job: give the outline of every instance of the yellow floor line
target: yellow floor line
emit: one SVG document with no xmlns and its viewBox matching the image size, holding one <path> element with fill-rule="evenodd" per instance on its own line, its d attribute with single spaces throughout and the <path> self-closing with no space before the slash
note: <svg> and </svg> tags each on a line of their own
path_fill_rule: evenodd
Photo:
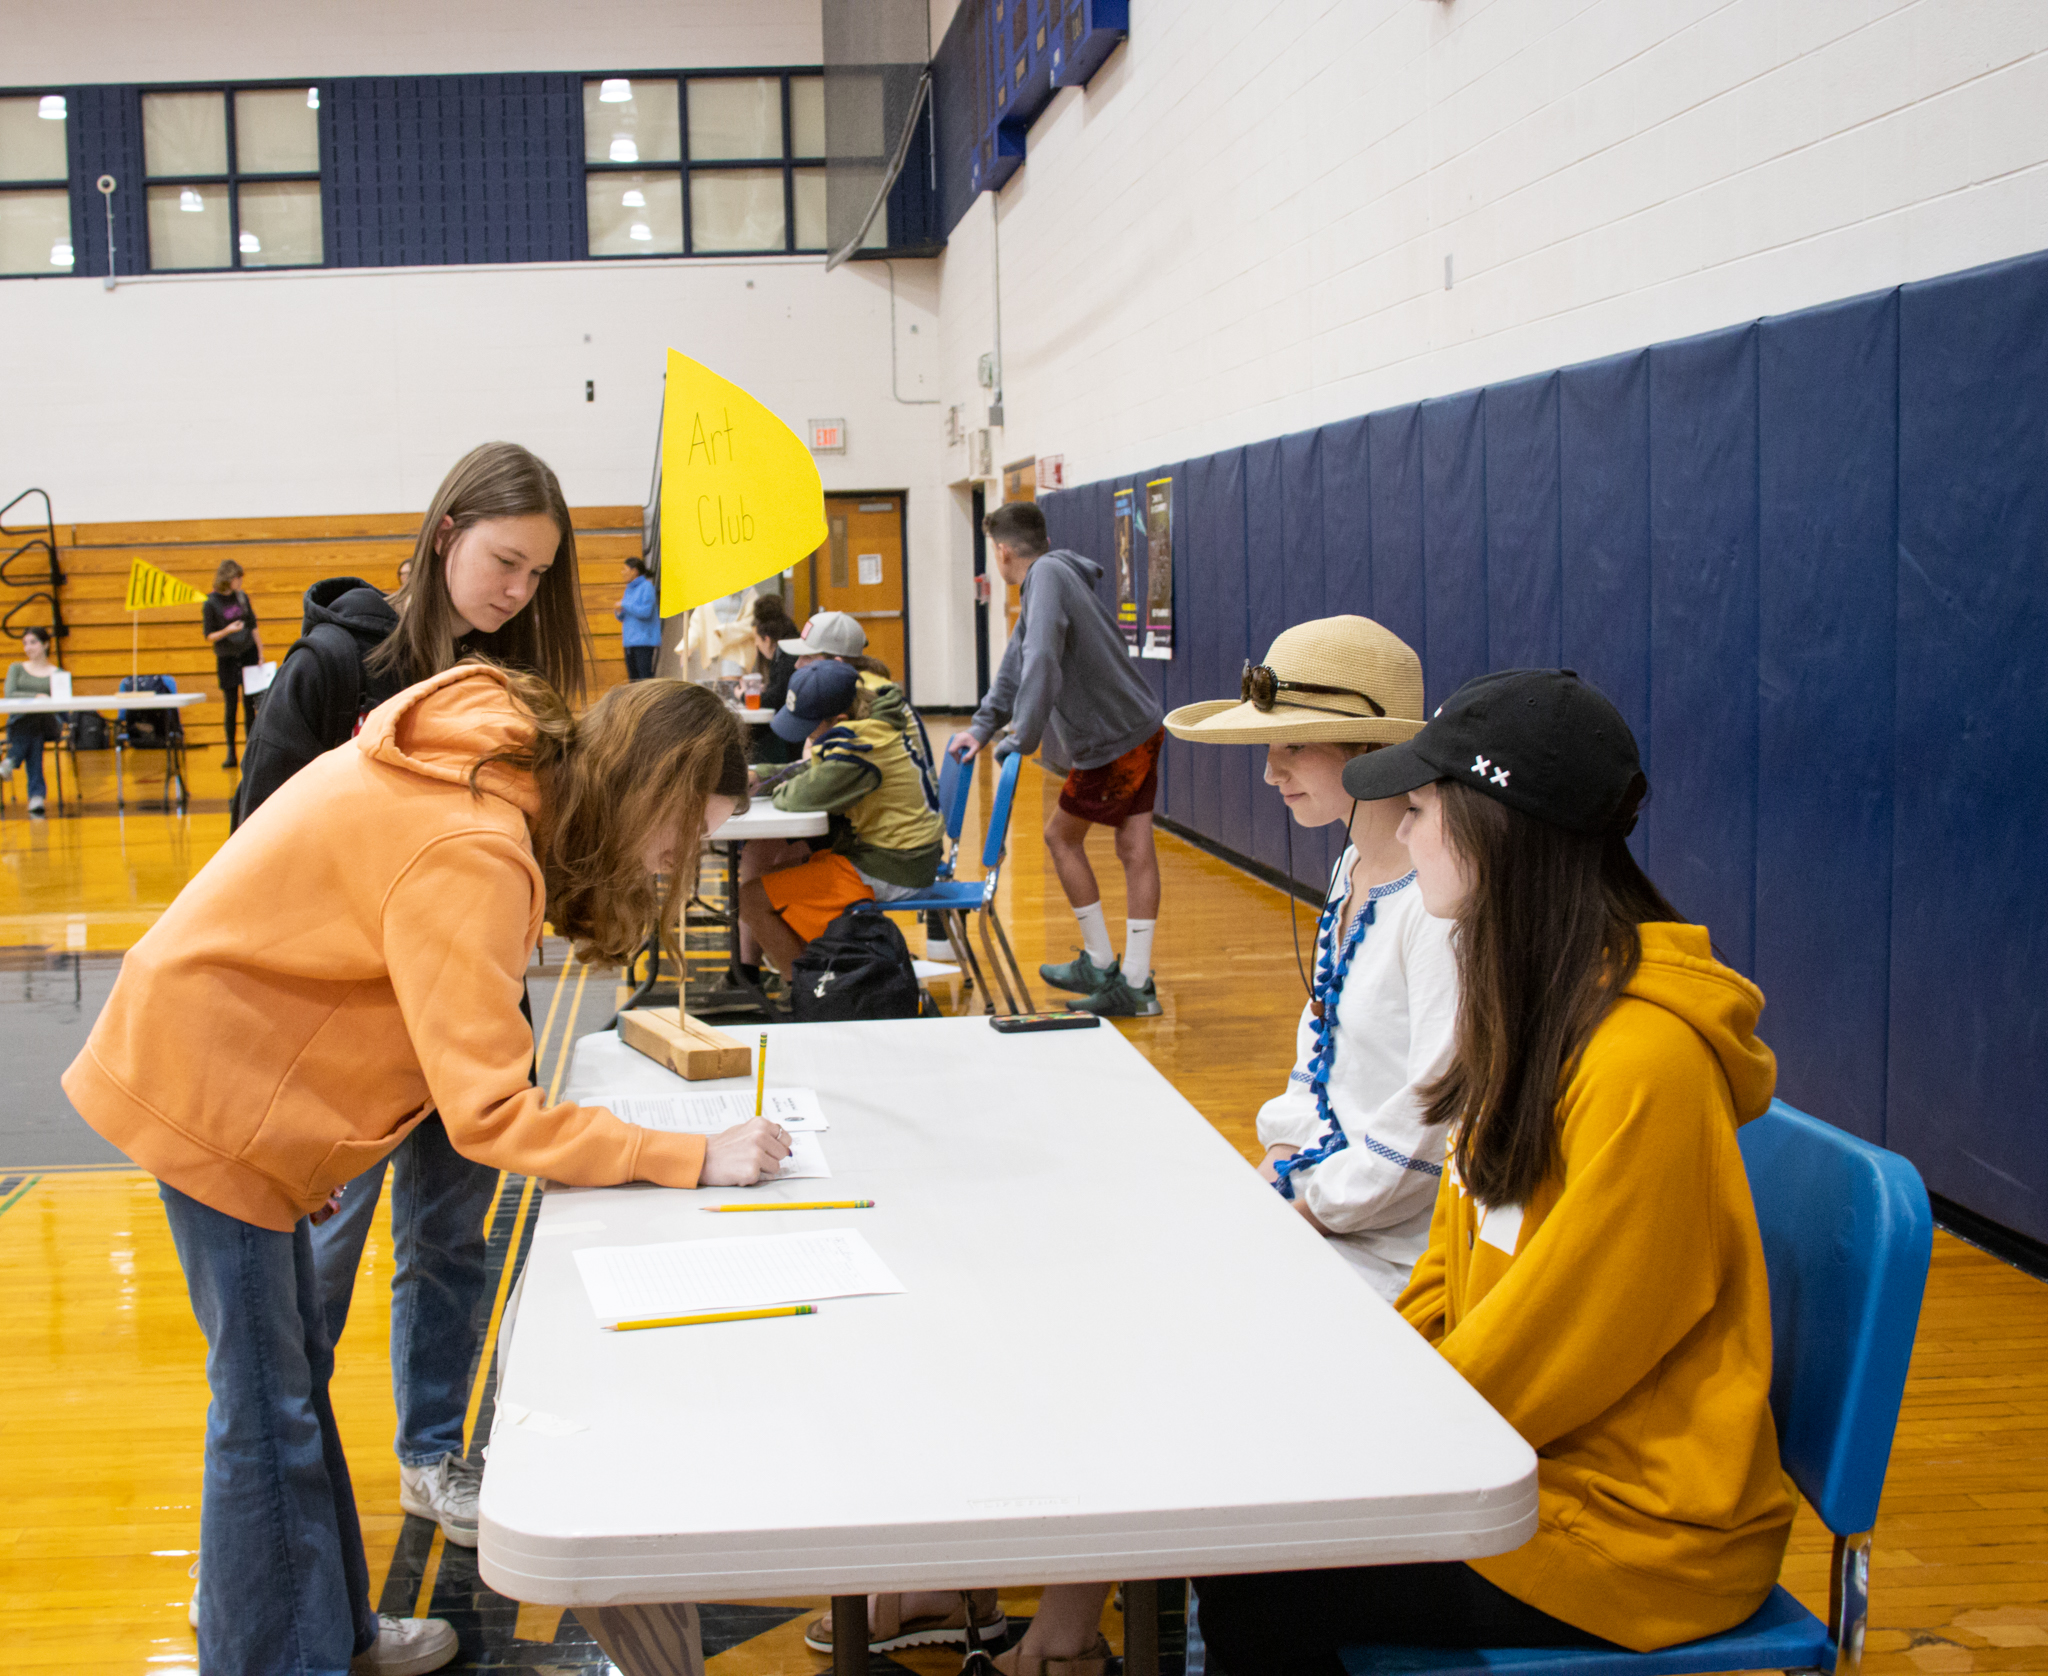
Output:
<svg viewBox="0 0 2048 1676">
<path fill-rule="evenodd" d="M 431 1543 L 430 1551 L 423 1569 L 422 1577 L 413 1616 L 422 1618 L 430 1616 L 430 1609 L 444 1548 L 444 1536 L 437 1526 Z"/>
<path fill-rule="evenodd" d="M 516 1259 L 536 1185 L 536 1178 L 528 1177 L 523 1186 L 480 1355 L 464 1421 L 465 1456 L 473 1450 L 475 1429 L 485 1385 L 491 1369 L 495 1344 L 507 1298 L 515 1276 Z"/>
<path fill-rule="evenodd" d="M 572 1034 L 577 1020 L 590 968 L 587 964 L 579 965 L 577 981 L 568 1017 L 564 1025 L 564 1034 L 558 1049 L 554 1073 L 549 1087 L 548 1100 L 550 1105 L 556 1103 L 573 1047 Z"/>
</svg>

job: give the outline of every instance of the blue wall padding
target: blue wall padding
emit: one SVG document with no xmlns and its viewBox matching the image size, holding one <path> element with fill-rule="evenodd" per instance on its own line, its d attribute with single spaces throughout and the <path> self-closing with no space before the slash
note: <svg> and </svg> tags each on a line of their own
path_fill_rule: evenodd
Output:
<svg viewBox="0 0 2048 1676">
<path fill-rule="evenodd" d="M 1885 1064 L 1869 1046 L 1886 1038 L 1891 930 L 1898 302 L 1895 292 L 1763 323 L 1759 336 L 1759 625 L 1755 978 L 1770 998 L 1766 1029 L 1780 1057 L 1779 1095 L 1804 1110 L 1826 1109 L 1832 1121 L 1870 1141 L 1884 1138 Z M 1814 748 L 1823 716 L 1828 748 Z"/>
<path fill-rule="evenodd" d="M 1423 657 L 1429 706 L 1480 669 L 1563 663 L 1613 698 L 1639 737 L 1653 796 L 1631 846 L 1682 912 L 1707 924 L 1723 956 L 1762 985 L 1785 1098 L 1912 1158 L 1934 1191 L 2036 1239 L 2048 1239 L 2048 531 L 2048 252 L 1137 473 L 1175 477 L 1178 648 L 1161 673 L 1168 705 L 1236 695 L 1239 668 L 1290 622 L 1349 611 L 1374 616 Z M 1239 856 L 1284 866 L 1280 804 L 1260 780 L 1263 750 L 1170 745 L 1164 811 Z M 1078 489 L 1048 498 L 1048 514 L 1093 530 L 1109 562 L 1108 500 Z M 1295 876 L 1321 886 L 1336 829 L 1292 835 Z"/>
<path fill-rule="evenodd" d="M 1654 789 L 1658 771 L 1651 757 L 1649 636 L 1650 622 L 1649 355 L 1641 351 L 1563 370 L 1559 377 L 1559 486 L 1560 506 L 1562 666 L 1576 669 L 1614 701 L 1634 732 Z M 1640 828 L 1631 843 L 1640 860 L 1646 852 L 1646 835 Z"/>
<path fill-rule="evenodd" d="M 1288 624 L 1284 497 L 1280 441 L 1276 440 L 1253 445 L 1244 451 L 1247 576 L 1247 625 L 1245 643 L 1249 656 L 1261 661 L 1271 643 Z M 1227 754 L 1246 777 L 1246 793 L 1251 821 L 1250 857 L 1271 869 L 1283 869 L 1286 857 L 1286 809 L 1263 783 L 1264 751 L 1232 748 Z M 1218 675 L 1218 696 L 1226 696 L 1230 687 L 1227 654 Z"/>
<path fill-rule="evenodd" d="M 1438 699 L 1489 668 L 1487 625 L 1487 539 L 1483 416 L 1484 393 L 1476 392 L 1427 402 L 1422 406 L 1425 637 L 1428 648 L 1425 670 L 1431 693 Z"/>
<path fill-rule="evenodd" d="M 1722 956 L 1746 972 L 1753 966 L 1757 615 L 1756 327 L 1749 326 L 1658 347 L 1650 355 L 1651 618 L 1650 755 L 1658 766 L 1645 816 L 1648 871 L 1682 915 L 1710 926 Z"/>
<path fill-rule="evenodd" d="M 1557 667 L 1562 661 L 1562 584 L 1557 421 L 1558 375 L 1553 373 L 1488 388 L 1485 394 L 1485 521 L 1487 529 L 1489 657 L 1492 667 Z"/>
<path fill-rule="evenodd" d="M 121 275 L 147 273 L 145 164 L 142 137 L 140 91 L 136 86 L 96 85 L 67 90 L 67 143 L 74 275 L 104 278 L 108 270 L 108 203 L 95 184 L 102 174 L 112 174 L 117 184 L 112 199 L 115 273 Z"/>
<path fill-rule="evenodd" d="M 1900 300 L 1896 739 L 1887 1143 L 1915 1158 L 1932 1189 L 2038 1238 L 2048 1233 L 2048 904 L 2042 881 L 2048 850 L 2048 278 L 2038 257 L 1904 289 Z"/>
<path fill-rule="evenodd" d="M 1367 422 L 1370 595 L 1372 608 L 1368 614 L 1405 640 L 1423 660 L 1427 703 L 1437 704 L 1448 692 L 1435 677 L 1428 648 L 1425 597 L 1423 486 L 1420 409 L 1413 406 L 1370 415 Z"/>
</svg>

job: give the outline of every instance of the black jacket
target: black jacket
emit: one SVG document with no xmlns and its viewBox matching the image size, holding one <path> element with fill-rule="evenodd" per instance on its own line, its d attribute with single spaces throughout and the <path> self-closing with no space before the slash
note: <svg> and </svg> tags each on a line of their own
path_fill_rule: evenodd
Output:
<svg viewBox="0 0 2048 1676">
<path fill-rule="evenodd" d="M 364 714 L 411 684 L 399 676 L 373 674 L 366 666 L 367 657 L 397 628 L 398 618 L 380 590 L 356 577 L 321 580 L 306 591 L 301 636 L 282 660 L 250 732 L 232 815 L 237 826 L 281 785 L 316 756 L 349 741 Z"/>
</svg>

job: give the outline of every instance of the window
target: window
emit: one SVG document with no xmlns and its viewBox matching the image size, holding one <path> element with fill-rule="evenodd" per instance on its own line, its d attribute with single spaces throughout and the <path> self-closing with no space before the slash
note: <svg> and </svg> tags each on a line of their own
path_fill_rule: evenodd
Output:
<svg viewBox="0 0 2048 1676">
<path fill-rule="evenodd" d="M 586 196 L 590 256 L 759 254 L 825 249 L 823 79 L 817 74 L 743 73 L 601 77 L 584 83 Z"/>
<path fill-rule="evenodd" d="M 325 257 L 320 201 L 319 88 L 299 86 L 147 92 L 141 96 L 150 268 L 161 271 L 322 265 Z"/>
<path fill-rule="evenodd" d="M 61 92 L 0 97 L 0 275 L 67 275 L 75 270 L 68 185 L 67 100 Z"/>
</svg>

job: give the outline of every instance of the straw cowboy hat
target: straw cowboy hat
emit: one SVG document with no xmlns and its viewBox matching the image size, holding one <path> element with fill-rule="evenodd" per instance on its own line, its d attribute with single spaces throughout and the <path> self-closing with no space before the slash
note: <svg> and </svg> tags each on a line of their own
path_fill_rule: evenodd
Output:
<svg viewBox="0 0 2048 1676">
<path fill-rule="evenodd" d="M 1272 644 L 1263 665 L 1246 664 L 1240 701 L 1210 700 L 1178 708 L 1166 717 L 1165 726 L 1179 739 L 1215 744 L 1332 743 L 1386 744 L 1404 742 L 1423 728 L 1423 684 L 1418 655 L 1393 633 L 1366 617 L 1350 615 L 1315 620 L 1286 629 Z"/>
</svg>

